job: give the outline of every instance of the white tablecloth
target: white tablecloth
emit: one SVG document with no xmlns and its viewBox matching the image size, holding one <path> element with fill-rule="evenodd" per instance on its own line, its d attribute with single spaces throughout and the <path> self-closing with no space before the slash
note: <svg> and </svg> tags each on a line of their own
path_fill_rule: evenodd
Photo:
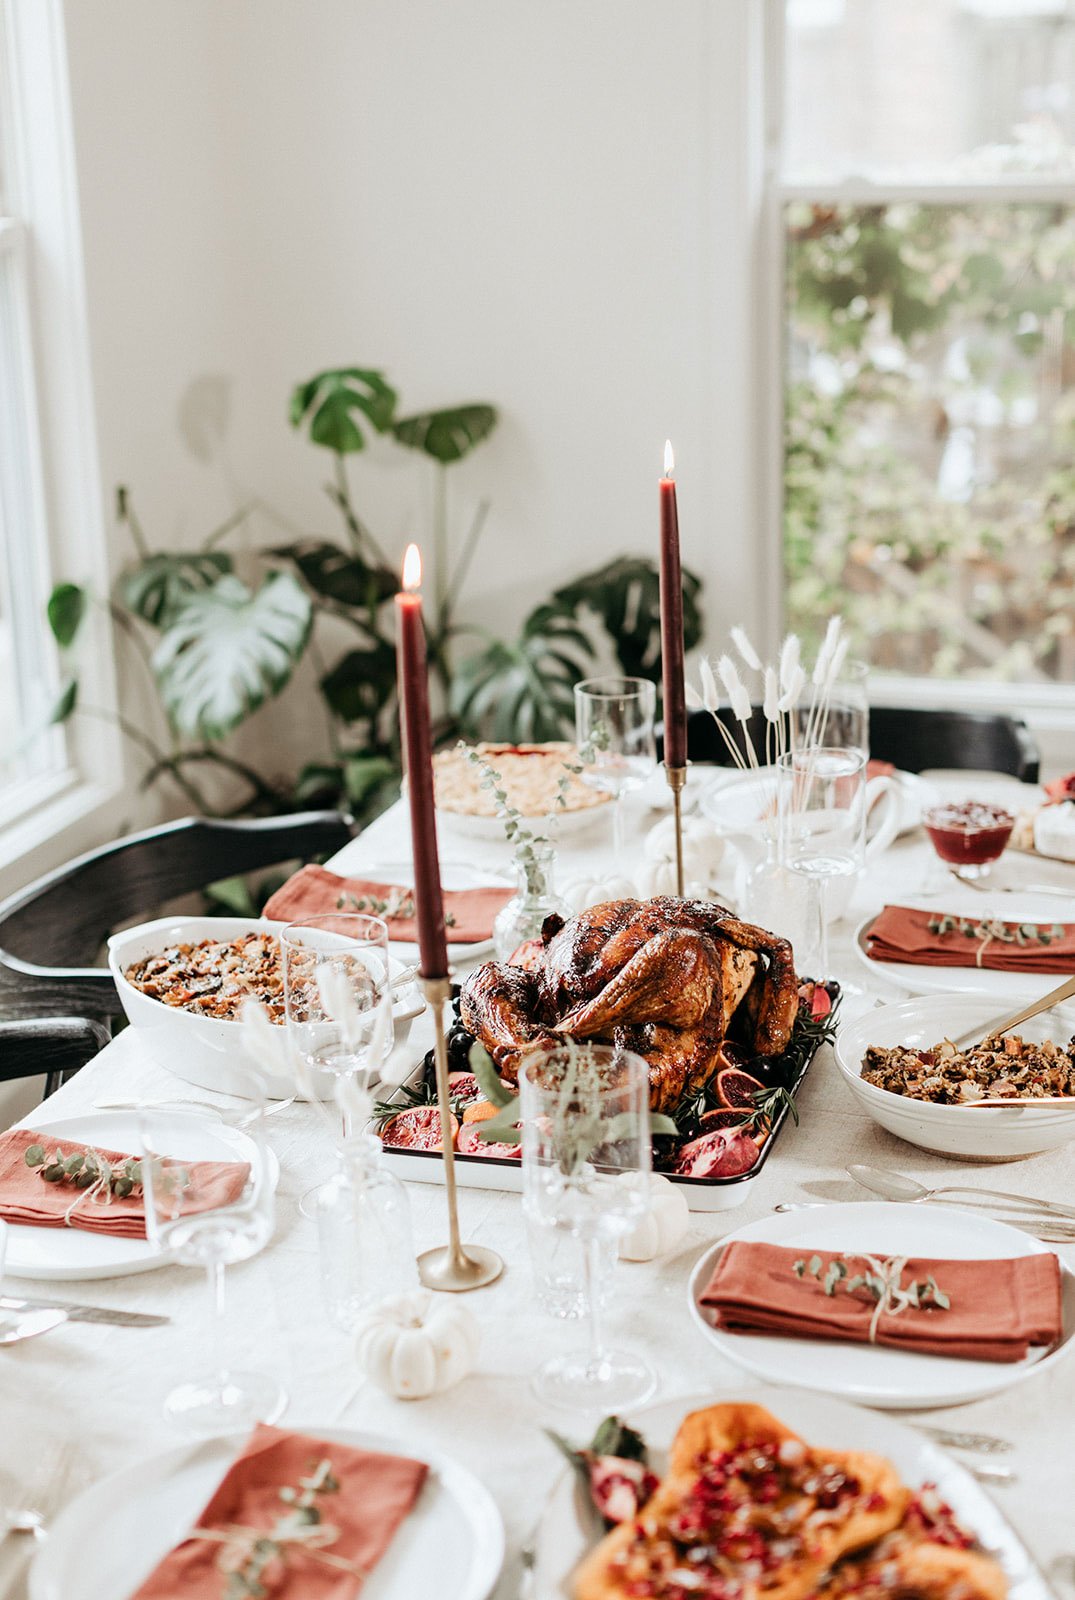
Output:
<svg viewBox="0 0 1075 1600">
<path fill-rule="evenodd" d="M 298 1198 L 329 1166 L 325 1135 L 310 1108 L 295 1104 L 269 1123 L 282 1168 L 276 1236 L 263 1255 L 228 1272 L 227 1343 L 236 1364 L 273 1371 L 291 1393 L 286 1422 L 305 1427 L 344 1421 L 386 1433 L 417 1453 L 425 1443 L 453 1454 L 488 1483 L 507 1525 L 509 1555 L 496 1600 L 515 1596 L 518 1580 L 516 1553 L 561 1465 L 541 1430 L 547 1423 L 584 1436 L 587 1420 L 543 1414 L 527 1379 L 541 1360 L 579 1338 L 578 1325 L 558 1322 L 535 1309 L 518 1195 L 462 1189 L 463 1238 L 496 1246 L 509 1265 L 500 1282 L 466 1298 L 482 1325 L 483 1345 L 477 1373 L 443 1396 L 418 1403 L 395 1402 L 359 1381 L 347 1339 L 327 1326 L 322 1310 L 314 1226 L 298 1213 Z M 0 1353 L 0 1467 L 19 1477 L 38 1457 L 43 1437 L 74 1431 L 81 1443 L 77 1473 L 92 1479 L 176 1443 L 159 1407 L 165 1390 L 208 1363 L 209 1304 L 203 1277 L 197 1270 L 172 1268 L 122 1280 L 56 1285 L 60 1296 L 169 1315 L 171 1325 L 148 1332 L 75 1324 Z M 660 1373 L 659 1399 L 748 1384 L 735 1368 L 712 1352 L 687 1316 L 686 1285 L 690 1265 L 722 1233 L 768 1213 L 777 1200 L 864 1198 L 843 1173 L 849 1160 L 899 1167 L 927 1182 L 942 1182 L 957 1169 L 882 1132 L 856 1109 L 827 1050 L 815 1060 L 801 1094 L 801 1126 L 788 1126 L 746 1204 L 736 1211 L 696 1216 L 682 1250 L 659 1264 L 620 1267 L 610 1332 L 647 1355 Z M 929 1416 L 929 1421 L 998 1434 L 1013 1440 L 1016 1483 L 995 1492 L 999 1502 L 1041 1562 L 1075 1546 L 1070 1524 L 1072 1427 L 1075 1422 L 1075 1360 L 993 1399 Z M 146 1058 L 135 1029 L 122 1034 L 50 1103 L 50 1113 L 85 1111 L 104 1096 L 182 1093 L 184 1089 Z M 863 914 L 923 879 L 930 850 L 919 834 L 899 841 L 858 889 L 850 917 L 834 931 L 834 968 L 863 979 L 850 954 L 850 929 Z M 1075 1159 L 1070 1149 L 997 1168 L 959 1166 L 958 1181 L 1071 1198 Z M 339 870 L 366 871 L 410 856 L 406 817 L 397 805 L 338 857 Z M 444 1198 L 439 1186 L 410 1185 L 416 1244 L 422 1250 L 445 1239 Z M 561 874 L 613 864 L 601 819 L 560 848 Z M 443 832 L 443 861 L 506 867 L 507 847 Z M 1005 869 L 1043 879 L 1043 867 L 1008 857 Z M 39 1296 L 49 1286 L 25 1283 L 20 1287 Z M 1052 869 L 1058 882 L 1075 869 Z M 964 778 L 956 791 L 975 792 Z"/>
</svg>

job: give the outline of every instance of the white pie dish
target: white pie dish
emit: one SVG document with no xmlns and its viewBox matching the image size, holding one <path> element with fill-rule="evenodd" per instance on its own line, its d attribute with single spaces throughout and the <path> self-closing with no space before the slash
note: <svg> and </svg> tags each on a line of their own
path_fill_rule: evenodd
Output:
<svg viewBox="0 0 1075 1600">
<path fill-rule="evenodd" d="M 238 1021 L 210 1018 L 169 1005 L 145 995 L 123 976 L 130 965 L 179 941 L 195 942 L 207 938 L 230 940 L 255 931 L 279 932 L 286 924 L 262 919 L 235 917 L 181 916 L 156 919 L 114 935 L 108 940 L 109 964 L 128 1022 L 139 1031 L 157 1063 L 180 1078 L 199 1087 L 239 1095 L 249 1094 L 248 1075 L 244 1069 Z M 395 1045 L 405 1042 L 415 1017 L 425 1008 L 419 985 L 409 982 L 398 990 L 393 1007 Z M 268 1094 L 278 1099 L 295 1094 L 295 1083 L 278 1072 L 268 1074 Z M 390 971 L 394 979 L 406 971 L 403 963 L 390 955 Z"/>
<path fill-rule="evenodd" d="M 976 1026 L 985 1029 L 1003 1010 L 1015 1011 L 1020 1001 L 953 993 L 908 999 L 873 1009 L 839 1027 L 833 1044 L 837 1065 L 851 1094 L 879 1125 L 910 1143 L 941 1154 L 985 1161 L 1019 1158 L 1060 1147 L 1075 1138 L 1075 1097 L 1071 1106 L 1018 1106 L 989 1109 L 942 1105 L 911 1099 L 864 1082 L 860 1073 L 867 1046 L 927 1048 Z M 1021 1025 L 1015 1032 L 1028 1039 L 1065 1041 L 1075 1033 L 1075 1009 L 1061 1006 L 1052 1013 Z M 1023 996 L 1026 1004 L 1035 997 L 1031 994 Z"/>
</svg>

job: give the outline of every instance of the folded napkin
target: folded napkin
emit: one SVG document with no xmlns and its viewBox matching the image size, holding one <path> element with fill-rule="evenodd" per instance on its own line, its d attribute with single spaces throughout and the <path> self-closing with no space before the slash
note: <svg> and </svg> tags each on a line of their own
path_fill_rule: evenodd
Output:
<svg viewBox="0 0 1075 1600">
<path fill-rule="evenodd" d="M 1001 922 L 962 914 L 950 914 L 898 906 L 886 906 L 865 931 L 865 951 L 874 960 L 946 967 L 979 967 L 1004 971 L 1052 973 L 1075 973 L 1075 924 Z"/>
<path fill-rule="evenodd" d="M 0 1220 L 17 1225 L 48 1227 L 68 1226 L 113 1237 L 146 1238 L 145 1201 L 138 1191 L 125 1198 L 113 1193 L 107 1204 L 90 1189 L 80 1190 L 72 1181 L 47 1182 L 41 1175 L 42 1169 L 27 1166 L 24 1153 L 36 1143 L 42 1146 L 50 1158 L 58 1148 L 66 1158 L 94 1148 L 68 1138 L 58 1139 L 54 1134 L 17 1128 L 0 1135 Z M 180 1208 L 186 1215 L 233 1203 L 242 1193 L 250 1170 L 246 1163 L 192 1162 L 189 1170 L 197 1174 L 199 1199 Z M 97 1148 L 94 1153 L 114 1167 L 132 1158 L 126 1153 Z"/>
<path fill-rule="evenodd" d="M 412 889 L 367 880 L 342 877 L 318 865 L 306 865 L 295 874 L 267 901 L 263 915 L 272 920 L 289 922 L 334 912 L 360 912 L 381 917 L 388 924 L 390 939 L 403 942 L 416 942 L 417 932 Z M 449 943 L 466 944 L 483 942 L 491 937 L 496 913 L 514 896 L 511 888 L 484 887 L 468 890 L 442 892 Z"/>
<path fill-rule="evenodd" d="M 363 1450 L 259 1425 L 246 1446 L 228 1470 L 189 1536 L 162 1560 L 130 1600 L 219 1600 L 229 1571 L 243 1571 L 243 1562 L 254 1556 L 254 1540 L 269 1533 L 281 1538 L 280 1522 L 295 1512 L 294 1500 L 281 1498 L 280 1490 L 301 1492 L 313 1484 L 307 1498 L 320 1517 L 292 1540 L 282 1533 L 283 1560 L 276 1554 L 256 1579 L 275 1600 L 353 1600 L 416 1500 L 428 1471 L 425 1462 Z M 199 1538 L 199 1529 L 216 1537 Z"/>
<path fill-rule="evenodd" d="M 1032 1346 L 1051 1346 L 1063 1336 L 1059 1263 L 1052 1253 L 1012 1259 L 984 1261 L 909 1258 L 899 1276 L 900 1285 L 923 1284 L 930 1275 L 950 1300 L 950 1308 L 883 1310 L 875 1329 L 875 1343 L 924 1354 L 1009 1363 L 1024 1359 Z M 796 1276 L 795 1263 L 816 1253 L 741 1240 L 726 1245 L 699 1303 L 714 1313 L 714 1325 L 731 1332 L 867 1343 L 878 1300 L 860 1290 L 851 1295 L 841 1286 L 827 1295 L 822 1282 L 835 1253 L 817 1251 L 821 1264 L 819 1276 Z M 844 1256 L 852 1274 L 869 1269 L 863 1257 Z"/>
</svg>

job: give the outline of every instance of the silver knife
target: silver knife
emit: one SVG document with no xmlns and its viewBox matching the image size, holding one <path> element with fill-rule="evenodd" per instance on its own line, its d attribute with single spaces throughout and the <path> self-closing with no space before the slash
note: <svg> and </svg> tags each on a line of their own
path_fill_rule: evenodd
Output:
<svg viewBox="0 0 1075 1600">
<path fill-rule="evenodd" d="M 164 1315 L 140 1313 L 61 1301 L 32 1298 L 18 1298 L 0 1294 L 0 1309 L 16 1311 L 31 1310 L 57 1310 L 65 1312 L 68 1321 L 107 1324 L 131 1327 L 147 1327 L 167 1325 L 171 1319 Z"/>
</svg>

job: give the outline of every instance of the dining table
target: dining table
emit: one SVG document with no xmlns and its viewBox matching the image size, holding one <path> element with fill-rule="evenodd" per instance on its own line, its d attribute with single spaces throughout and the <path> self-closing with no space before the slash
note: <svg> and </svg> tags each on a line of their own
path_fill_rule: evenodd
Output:
<svg viewBox="0 0 1075 1600">
<path fill-rule="evenodd" d="M 295 1101 L 266 1125 L 280 1165 L 275 1234 L 260 1255 L 227 1271 L 226 1356 L 242 1367 L 272 1372 L 291 1397 L 282 1424 L 313 1433 L 320 1427 L 351 1425 L 392 1438 L 403 1452 L 433 1448 L 456 1458 L 489 1486 L 504 1520 L 508 1551 L 495 1600 L 515 1600 L 520 1588 L 520 1557 L 553 1484 L 567 1468 L 543 1430 L 551 1427 L 583 1443 L 597 1418 L 544 1410 L 531 1388 L 530 1376 L 546 1358 L 581 1341 L 580 1324 L 543 1313 L 535 1301 L 520 1194 L 462 1186 L 459 1197 L 463 1239 L 495 1247 L 507 1265 L 497 1282 L 464 1297 L 482 1329 L 476 1370 L 456 1387 L 421 1401 L 394 1400 L 361 1377 L 351 1340 L 330 1323 L 322 1303 L 316 1225 L 300 1212 L 300 1197 L 332 1166 L 328 1132 L 310 1106 Z M 660 1376 L 656 1400 L 750 1392 L 755 1382 L 708 1343 L 688 1313 L 687 1284 L 693 1263 L 721 1237 L 784 1203 L 838 1203 L 867 1198 L 845 1172 L 851 1161 L 896 1169 L 930 1186 L 961 1183 L 1075 1200 L 1075 1146 L 1001 1165 L 957 1163 L 901 1141 L 878 1127 L 846 1090 L 828 1045 L 817 1053 L 799 1093 L 799 1123 L 784 1125 L 773 1153 L 735 1210 L 692 1213 L 688 1233 L 674 1253 L 649 1263 L 620 1263 L 616 1269 L 608 1320 L 614 1342 L 644 1354 Z M 198 1269 L 170 1265 L 131 1277 L 54 1285 L 8 1279 L 6 1289 L 166 1315 L 169 1323 L 149 1330 L 75 1323 L 0 1352 L 0 1467 L 9 1480 L 29 1472 L 57 1440 L 71 1444 L 69 1492 L 178 1442 L 160 1404 L 171 1384 L 209 1364 L 211 1310 L 204 1277 Z M 999 1436 L 1013 1447 L 995 1460 L 1011 1468 L 1012 1480 L 990 1491 L 1042 1567 L 1075 1551 L 1072 1517 L 1075 1360 L 1065 1360 L 986 1400 L 940 1411 L 899 1413 L 902 1421 Z M 918 885 L 937 882 L 938 863 L 920 826 L 902 835 L 859 876 L 848 912 L 831 932 L 832 972 L 864 991 L 844 998 L 845 1016 L 899 996 L 899 986 L 864 968 L 852 950 L 852 933 L 866 915 Z M 151 1059 L 138 1029 L 129 1026 L 47 1103 L 48 1117 L 84 1113 L 111 1096 L 155 1100 L 193 1095 Z M 627 872 L 640 861 L 645 831 L 660 819 L 660 791 L 629 799 L 627 859 L 614 859 L 609 818 L 600 807 L 584 826 L 566 831 L 557 846 L 558 879 Z M 375 878 L 380 866 L 410 858 L 407 809 L 399 802 L 364 829 L 328 866 L 341 873 Z M 510 881 L 511 848 L 497 835 L 441 824 L 441 863 L 488 871 L 490 882 Z M 446 1241 L 445 1194 L 439 1183 L 407 1183 L 416 1248 L 421 1251 Z M 1075 866 L 1008 852 L 1001 863 L 1007 882 L 1049 881 L 1075 892 Z M 0 1590 L 22 1600 L 26 1564 L 11 1538 L 0 1547 Z M 940 794 L 957 800 L 981 793 L 974 773 L 930 775 Z M 991 774 L 989 788 L 1026 807 L 1038 791 Z M 416 1062 L 432 1040 L 427 1016 L 416 1021 L 408 1045 Z M 1057 1245 L 1058 1252 L 1075 1268 L 1073 1246 Z M 943 870 L 936 893 L 939 907 L 947 892 Z M 1027 979 L 1029 993 L 1055 981 Z M 687 793 L 706 778 L 692 770 Z"/>
</svg>

